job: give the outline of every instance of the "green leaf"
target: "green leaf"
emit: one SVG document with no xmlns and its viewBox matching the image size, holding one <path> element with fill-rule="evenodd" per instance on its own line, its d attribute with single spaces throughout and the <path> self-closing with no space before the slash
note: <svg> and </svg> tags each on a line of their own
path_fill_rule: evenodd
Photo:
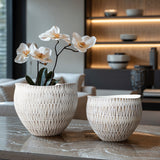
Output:
<svg viewBox="0 0 160 160">
<path fill-rule="evenodd" d="M 48 79 L 51 78 L 52 74 L 52 71 L 51 71 L 47 74 L 46 78 Z M 54 77 L 54 76 L 53 75 L 53 77 Z"/>
<path fill-rule="evenodd" d="M 50 85 L 48 84 L 52 82 L 51 81 L 52 73 L 54 72 L 50 71 L 47 75 L 46 77 L 46 81 L 45 81 L 44 85 Z"/>
<path fill-rule="evenodd" d="M 47 68 L 45 68 L 42 73 L 41 82 L 41 84 L 39 85 L 44 86 L 45 85 L 47 74 Z"/>
<path fill-rule="evenodd" d="M 36 85 L 40 86 L 44 86 L 46 80 L 47 72 L 47 68 L 42 68 L 38 73 L 38 75 L 36 81 Z"/>
<path fill-rule="evenodd" d="M 53 79 L 52 80 L 50 79 L 47 83 L 46 85 L 48 86 L 53 85 L 55 85 L 57 82 L 57 80 Z"/>
<path fill-rule="evenodd" d="M 46 78 L 46 82 L 45 85 L 48 86 L 49 86 L 50 82 L 51 82 L 51 78 L 47 80 Z"/>
<path fill-rule="evenodd" d="M 27 75 L 26 74 L 26 78 L 25 76 L 27 82 L 31 85 L 35 85 L 35 84 L 31 78 Z"/>
</svg>

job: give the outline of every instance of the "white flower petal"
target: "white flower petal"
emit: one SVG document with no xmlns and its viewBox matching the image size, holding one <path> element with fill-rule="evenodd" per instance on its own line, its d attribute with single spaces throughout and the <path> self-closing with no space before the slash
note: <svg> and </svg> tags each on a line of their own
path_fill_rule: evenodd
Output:
<svg viewBox="0 0 160 160">
<path fill-rule="evenodd" d="M 22 54 L 24 50 L 29 50 L 28 46 L 24 43 L 21 43 L 17 49 L 17 51 L 16 49 L 17 54 Z"/>
<path fill-rule="evenodd" d="M 51 39 L 48 33 L 49 32 L 46 32 L 41 34 L 40 33 L 39 38 L 44 41 L 49 41 Z"/>
<path fill-rule="evenodd" d="M 44 59 L 37 58 L 37 60 L 41 62 L 42 63 L 51 63 L 53 61 L 50 59 L 46 59 L 48 58 Z"/>
<path fill-rule="evenodd" d="M 37 49 L 37 48 L 34 43 L 32 43 L 29 48 L 31 52 L 35 52 L 33 51 Z"/>
<path fill-rule="evenodd" d="M 32 57 L 32 59 L 37 60 L 43 63 L 47 63 L 52 62 L 50 58 L 51 54 L 52 54 L 52 50 L 48 48 L 43 47 L 39 47 L 41 48 L 35 50 L 33 51 L 35 52 L 31 53 Z"/>
<path fill-rule="evenodd" d="M 86 48 L 91 48 L 94 44 L 95 46 L 96 41 L 96 37 L 92 36 L 93 37 L 84 37 L 85 42 L 88 47 Z M 83 40 L 83 37 L 82 38 Z"/>
<path fill-rule="evenodd" d="M 38 52 L 44 54 L 45 48 L 46 47 L 40 47 L 38 50 Z"/>
<path fill-rule="evenodd" d="M 56 26 L 53 26 L 53 27 L 44 33 L 40 34 L 39 37 L 40 39 L 44 41 L 48 41 L 52 39 L 53 40 L 61 40 L 61 39 L 67 42 L 68 43 L 70 43 L 70 36 L 66 34 L 61 34 L 60 32 L 60 28 Z"/>
<path fill-rule="evenodd" d="M 80 52 L 86 52 L 87 50 L 87 48 L 81 48 L 78 44 L 74 44 L 74 48 L 78 50 Z"/>
<path fill-rule="evenodd" d="M 49 31 L 53 33 L 58 34 L 60 33 L 60 28 L 56 26 L 53 26 Z"/>
<path fill-rule="evenodd" d="M 45 52 L 47 52 L 47 56 L 48 54 L 49 58 L 52 54 L 52 50 L 48 48 L 46 48 Z"/>
<path fill-rule="evenodd" d="M 70 40 L 70 36 L 66 34 L 62 34 L 62 40 L 66 41 L 67 43 L 71 43 Z"/>
<path fill-rule="evenodd" d="M 38 55 L 39 51 L 40 50 L 36 49 L 32 52 L 31 51 L 31 55 L 32 57 L 36 56 L 37 53 Z"/>
<path fill-rule="evenodd" d="M 72 43 L 74 44 L 80 41 L 82 41 L 81 37 L 78 33 L 74 32 L 73 31 L 72 38 Z"/>
<path fill-rule="evenodd" d="M 86 36 L 80 37 L 80 35 L 78 33 L 74 32 L 73 34 L 72 43 L 76 49 L 80 52 L 86 52 L 88 48 L 91 48 L 94 44 L 95 46 L 96 40 L 96 39 L 93 35 L 93 37 Z"/>
<path fill-rule="evenodd" d="M 55 34 L 50 35 L 52 36 L 52 39 L 57 40 L 63 39 L 63 35 L 61 34 L 56 34 L 58 35 Z"/>
<path fill-rule="evenodd" d="M 42 47 L 40 47 L 39 50 L 39 52 L 43 54 L 44 55 L 46 55 L 46 57 L 50 57 L 52 53 L 52 50 L 48 48 Z"/>
<path fill-rule="evenodd" d="M 28 59 L 29 58 L 22 55 L 24 54 L 19 54 L 19 56 L 18 54 L 14 60 L 15 62 L 20 64 L 25 63 Z"/>
<path fill-rule="evenodd" d="M 83 36 L 82 39 L 82 41 L 86 42 L 89 38 L 90 40 L 90 37 L 86 35 L 87 36 Z"/>
</svg>

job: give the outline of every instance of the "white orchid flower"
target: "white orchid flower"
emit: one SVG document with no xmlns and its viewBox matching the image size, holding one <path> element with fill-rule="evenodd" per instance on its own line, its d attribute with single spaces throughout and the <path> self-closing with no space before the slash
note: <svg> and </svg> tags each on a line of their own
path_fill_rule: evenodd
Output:
<svg viewBox="0 0 160 160">
<path fill-rule="evenodd" d="M 48 48 L 42 47 L 38 48 L 40 49 L 35 49 L 34 52 L 31 53 L 31 57 L 36 60 L 40 61 L 42 63 L 47 63 L 52 62 L 50 58 L 51 54 L 52 54 L 52 50 Z"/>
<path fill-rule="evenodd" d="M 72 43 L 76 49 L 80 52 L 86 52 L 87 50 L 88 49 L 92 47 L 94 44 L 95 46 L 96 41 L 96 37 L 95 36 L 89 37 L 90 36 L 85 36 L 81 37 L 78 33 L 74 32 L 72 36 Z"/>
<path fill-rule="evenodd" d="M 68 43 L 70 43 L 70 36 L 66 34 L 61 34 L 60 31 L 59 27 L 55 26 L 54 25 L 51 29 L 39 35 L 39 38 L 44 41 L 56 40 L 60 40 L 61 39 L 67 42 Z"/>
<path fill-rule="evenodd" d="M 17 51 L 16 49 L 17 55 L 14 61 L 17 63 L 21 63 L 19 64 L 24 63 L 28 60 L 29 56 L 31 53 L 32 52 L 36 49 L 36 46 L 32 43 L 29 48 L 28 45 L 24 43 L 21 43 L 17 49 Z"/>
</svg>

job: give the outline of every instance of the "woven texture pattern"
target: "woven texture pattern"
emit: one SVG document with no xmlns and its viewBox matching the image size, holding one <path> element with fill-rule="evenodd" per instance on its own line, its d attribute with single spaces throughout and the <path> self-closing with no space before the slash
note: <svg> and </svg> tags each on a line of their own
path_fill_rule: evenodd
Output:
<svg viewBox="0 0 160 160">
<path fill-rule="evenodd" d="M 141 100 L 139 95 L 130 95 L 126 96 L 101 96 L 97 97 L 91 96 L 88 97 L 87 108 L 87 117 L 92 128 L 99 137 L 101 139 L 104 141 L 122 141 L 127 139 L 133 132 L 136 128 L 140 121 L 142 113 L 142 109 Z"/>
<path fill-rule="evenodd" d="M 52 86 L 34 86 L 26 84 L 19 84 L 17 83 L 16 85 L 14 97 L 14 103 L 16 111 L 19 117 L 23 124 L 28 130 L 32 135 L 41 136 L 51 136 L 60 134 L 68 125 L 72 119 L 76 110 L 77 102 L 78 101 L 76 85 L 74 84 L 64 84 Z"/>
</svg>

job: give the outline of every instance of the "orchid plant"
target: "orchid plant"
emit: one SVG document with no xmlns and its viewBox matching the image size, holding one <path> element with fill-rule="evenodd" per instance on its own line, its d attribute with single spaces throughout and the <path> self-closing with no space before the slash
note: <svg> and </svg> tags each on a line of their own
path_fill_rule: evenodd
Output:
<svg viewBox="0 0 160 160">
<path fill-rule="evenodd" d="M 69 35 L 60 33 L 60 31 L 59 27 L 55 26 L 52 27 L 52 28 L 43 33 L 39 35 L 39 38 L 43 41 L 49 41 L 51 40 L 56 41 L 54 48 L 55 60 L 53 67 L 53 70 L 49 72 L 48 71 L 46 67 L 44 67 L 39 70 L 39 66 L 40 64 L 45 65 L 52 62 L 51 58 L 52 52 L 53 51 L 49 48 L 43 47 L 37 48 L 37 47 L 33 42 L 32 44 L 28 46 L 27 44 L 23 43 L 21 43 L 17 50 L 16 49 L 17 55 L 15 59 L 15 62 L 21 64 L 27 62 L 30 58 L 37 61 L 37 75 L 35 83 L 30 77 L 26 75 L 26 79 L 29 84 L 31 85 L 46 86 L 50 85 L 54 85 L 58 82 L 56 81 L 58 80 L 54 79 L 54 75 L 58 60 L 59 57 L 64 50 L 69 50 L 73 52 L 85 52 L 94 45 L 95 45 L 96 41 L 96 37 L 92 36 L 93 37 L 85 36 L 81 37 L 78 33 L 74 32 L 72 35 L 72 39 L 71 40 Z M 66 44 L 62 49 L 58 51 L 58 46 L 61 40 L 66 42 Z"/>
</svg>

